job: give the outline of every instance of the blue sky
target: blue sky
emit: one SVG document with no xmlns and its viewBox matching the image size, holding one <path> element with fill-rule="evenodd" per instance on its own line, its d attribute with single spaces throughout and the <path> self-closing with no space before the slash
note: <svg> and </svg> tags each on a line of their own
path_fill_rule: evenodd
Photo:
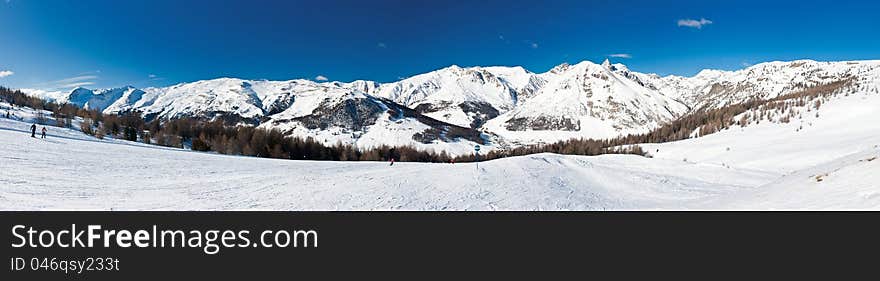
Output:
<svg viewBox="0 0 880 281">
<path fill-rule="evenodd" d="M 407 1 L 226 1 L 128 1 L 0 0 L 0 33 L 0 85 L 22 88 L 63 89 L 75 86 L 95 88 L 131 85 L 138 87 L 159 86 L 219 77 L 282 80 L 300 78 L 346 81 L 364 79 L 386 82 L 452 65 L 519 65 L 535 72 L 543 72 L 563 62 L 600 61 L 607 57 L 640 72 L 692 75 L 704 68 L 733 69 L 764 61 L 808 58 L 819 60 L 880 59 L 880 18 L 878 1 L 545 1 Z"/>
</svg>

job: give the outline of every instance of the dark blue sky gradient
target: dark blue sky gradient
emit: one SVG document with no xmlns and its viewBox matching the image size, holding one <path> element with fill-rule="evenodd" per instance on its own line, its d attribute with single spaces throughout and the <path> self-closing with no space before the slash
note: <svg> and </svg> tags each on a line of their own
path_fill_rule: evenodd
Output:
<svg viewBox="0 0 880 281">
<path fill-rule="evenodd" d="M 0 71 L 9 70 L 15 74 L 0 79 L 0 85 L 50 89 L 84 83 L 86 87 L 157 86 L 227 76 L 232 77 L 281 80 L 325 76 L 332 80 L 346 81 L 364 79 L 386 82 L 451 65 L 519 65 L 535 72 L 543 72 L 563 62 L 599 61 L 612 54 L 631 54 L 631 58 L 611 58 L 637 71 L 665 74 L 692 75 L 704 68 L 733 69 L 764 61 L 808 58 L 823 60 L 880 59 L 880 4 L 876 1 L 451 1 L 98 1 L 12 0 L 0 3 Z M 677 20 L 706 18 L 714 23 L 698 28 L 678 26 Z"/>
</svg>

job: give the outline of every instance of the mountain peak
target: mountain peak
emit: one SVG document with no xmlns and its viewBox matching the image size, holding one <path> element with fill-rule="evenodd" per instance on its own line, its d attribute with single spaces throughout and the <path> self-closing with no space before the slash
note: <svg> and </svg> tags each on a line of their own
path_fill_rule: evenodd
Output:
<svg viewBox="0 0 880 281">
<path fill-rule="evenodd" d="M 560 73 L 566 70 L 571 66 L 569 63 L 565 62 L 557 66 L 550 70 L 551 73 Z"/>
<path fill-rule="evenodd" d="M 609 68 L 611 67 L 611 63 L 610 63 L 609 59 L 606 58 L 601 65 L 605 68 Z"/>
</svg>

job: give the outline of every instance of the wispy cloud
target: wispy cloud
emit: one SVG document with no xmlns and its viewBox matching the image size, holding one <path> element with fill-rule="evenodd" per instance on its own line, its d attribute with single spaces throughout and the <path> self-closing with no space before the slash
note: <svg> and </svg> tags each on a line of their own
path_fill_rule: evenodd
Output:
<svg viewBox="0 0 880 281">
<path fill-rule="evenodd" d="M 67 84 L 59 85 L 58 89 L 59 88 L 74 88 L 92 85 L 96 84 L 95 83 L 90 81 L 86 81 L 84 82 L 76 82 Z"/>
<path fill-rule="evenodd" d="M 95 70 L 93 71 L 89 71 L 80 73 L 75 76 L 93 75 L 100 74 L 101 72 L 101 70 Z"/>
<path fill-rule="evenodd" d="M 148 74 L 147 76 L 148 78 L 146 82 L 151 82 L 156 81 L 165 80 L 165 77 L 162 77 L 156 74 Z"/>
<path fill-rule="evenodd" d="M 13 75 L 14 73 L 13 71 L 7 70 L 2 70 L 4 71 L 0 71 L 0 78 L 1 78 Z"/>
<path fill-rule="evenodd" d="M 328 81 L 328 78 L 322 75 L 319 75 L 315 77 L 314 80 L 319 81 Z"/>
<path fill-rule="evenodd" d="M 63 79 L 51 82 L 49 83 L 54 84 L 67 84 L 75 82 L 85 81 L 90 80 L 94 80 L 98 78 L 98 76 L 94 75 L 80 75 L 82 76 L 77 76 Z"/>
<path fill-rule="evenodd" d="M 621 58 L 628 59 L 632 58 L 632 55 L 627 53 L 616 53 L 618 54 L 613 54 L 607 55 L 610 57 L 617 58 Z"/>
<path fill-rule="evenodd" d="M 677 23 L 679 27 L 685 27 L 701 29 L 703 26 L 713 24 L 713 21 L 703 18 L 699 19 L 701 20 L 689 19 L 680 19 Z"/>
<path fill-rule="evenodd" d="M 87 86 L 96 84 L 94 80 L 96 80 L 100 77 L 96 75 L 84 75 L 80 74 L 80 75 L 75 76 L 58 80 L 41 83 L 34 85 L 34 88 L 38 88 L 46 90 L 62 90 L 79 87 Z M 89 73 L 98 73 L 96 72 L 86 72 Z"/>
<path fill-rule="evenodd" d="M 378 44 L 377 42 L 377 47 L 380 48 L 387 48 L 387 45 L 383 42 L 379 42 Z"/>
</svg>

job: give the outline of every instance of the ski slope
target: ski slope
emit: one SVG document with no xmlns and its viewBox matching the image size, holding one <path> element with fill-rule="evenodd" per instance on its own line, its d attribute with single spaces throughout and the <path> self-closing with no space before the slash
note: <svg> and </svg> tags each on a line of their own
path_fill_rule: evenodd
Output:
<svg viewBox="0 0 880 281">
<path fill-rule="evenodd" d="M 880 209 L 880 126 L 875 117 L 880 104 L 880 95 L 866 93 L 840 97 L 822 106 L 817 117 L 811 113 L 799 121 L 786 124 L 764 122 L 742 128 L 738 127 L 707 136 L 668 143 L 642 145 L 654 158 L 629 155 L 573 156 L 542 154 L 509 158 L 481 163 L 438 164 L 418 163 L 344 162 L 297 161 L 231 156 L 160 147 L 112 139 L 98 140 L 76 130 L 49 127 L 49 139 L 30 139 L 28 129 L 34 115 L 26 109 L 16 111 L 16 119 L 0 119 L 0 209 L 5 210 L 807 210 L 816 209 L 849 210 Z"/>
<path fill-rule="evenodd" d="M 870 149 L 855 153 L 809 168 L 792 173 L 759 188 L 716 201 L 712 199 L 702 204 L 708 208 L 731 209 L 792 210 L 802 210 L 807 206 L 812 210 L 834 210 L 843 209 L 866 210 L 875 210 L 880 209 L 880 146 L 875 146 Z"/>
<path fill-rule="evenodd" d="M 768 171 L 782 174 L 791 173 L 825 163 L 841 157 L 871 149 L 880 143 L 880 122 L 876 122 L 880 111 L 880 95 L 865 92 L 836 97 L 827 102 L 818 110 L 813 110 L 788 123 L 763 122 L 742 127 L 735 126 L 730 129 L 701 137 L 674 142 L 658 144 L 646 144 L 641 146 L 656 158 L 730 166 L 745 169 Z"/>
<path fill-rule="evenodd" d="M 477 164 L 435 164 L 415 163 L 347 162 L 294 161 L 220 155 L 152 146 L 118 140 L 98 140 L 73 130 L 50 127 L 49 137 L 45 140 L 29 138 L 28 123 L 0 118 L 0 209 L 9 210 L 346 210 L 582 210 L 683 208 L 695 202 L 749 188 L 774 178 L 773 174 L 728 169 L 713 165 L 698 165 L 633 156 L 613 155 L 598 157 L 577 157 L 545 154 L 504 159 Z"/>
</svg>

